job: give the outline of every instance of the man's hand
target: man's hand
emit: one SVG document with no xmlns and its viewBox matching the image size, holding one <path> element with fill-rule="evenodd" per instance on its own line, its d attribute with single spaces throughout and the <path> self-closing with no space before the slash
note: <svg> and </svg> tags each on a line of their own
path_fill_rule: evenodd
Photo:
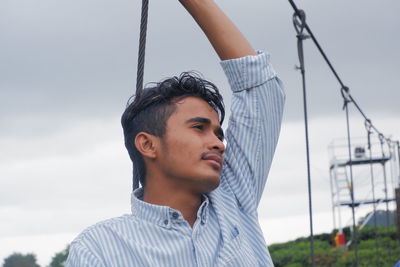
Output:
<svg viewBox="0 0 400 267">
<path fill-rule="evenodd" d="M 216 4 L 213 0 L 179 0 L 181 3 L 192 16 L 206 35 L 221 60 L 225 60 L 243 57 L 250 55 L 256 55 L 256 51 L 252 47 L 243 35 L 233 23 Z"/>
</svg>

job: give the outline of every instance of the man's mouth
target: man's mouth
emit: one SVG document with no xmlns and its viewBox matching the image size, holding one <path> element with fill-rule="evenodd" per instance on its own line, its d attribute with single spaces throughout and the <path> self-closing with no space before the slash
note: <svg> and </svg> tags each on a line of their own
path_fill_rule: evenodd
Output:
<svg viewBox="0 0 400 267">
<path fill-rule="evenodd" d="M 206 160 L 207 161 L 211 164 L 219 169 L 221 169 L 223 161 L 223 157 L 219 153 L 211 152 L 207 152 L 202 155 L 202 160 Z"/>
</svg>

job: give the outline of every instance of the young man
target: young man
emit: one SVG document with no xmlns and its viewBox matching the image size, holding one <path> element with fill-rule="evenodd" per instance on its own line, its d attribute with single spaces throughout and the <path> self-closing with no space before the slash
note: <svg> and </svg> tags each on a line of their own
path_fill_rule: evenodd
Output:
<svg viewBox="0 0 400 267">
<path fill-rule="evenodd" d="M 135 190 L 132 195 L 132 214 L 126 215 L 99 223 L 87 229 L 72 242 L 67 266 L 241 266 L 273 266 L 258 220 L 257 209 L 264 187 L 278 138 L 281 121 L 284 99 L 281 83 L 269 63 L 269 56 L 265 53 L 255 51 L 232 23 L 212 0 L 180 0 L 183 5 L 193 17 L 207 36 L 222 61 L 222 65 L 233 91 L 231 115 L 226 135 L 227 145 L 225 150 L 221 126 L 224 116 L 224 107 L 217 88 L 212 84 L 190 73 L 184 73 L 179 77 L 171 78 L 143 91 L 128 107 L 122 117 L 126 146 L 134 165 L 135 177 L 140 180 L 143 187 Z"/>
</svg>

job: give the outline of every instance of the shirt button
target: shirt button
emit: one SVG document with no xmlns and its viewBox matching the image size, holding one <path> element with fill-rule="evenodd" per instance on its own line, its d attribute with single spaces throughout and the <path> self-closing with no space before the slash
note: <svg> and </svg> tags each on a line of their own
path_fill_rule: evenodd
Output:
<svg viewBox="0 0 400 267">
<path fill-rule="evenodd" d="M 164 224 L 167 225 L 168 225 L 168 220 L 164 220 Z"/>
<path fill-rule="evenodd" d="M 232 234 L 235 239 L 239 234 L 239 231 L 237 227 L 235 226 L 232 231 Z"/>
<path fill-rule="evenodd" d="M 172 215 L 173 218 L 176 219 L 180 216 L 179 215 L 177 212 L 173 212 Z"/>
</svg>

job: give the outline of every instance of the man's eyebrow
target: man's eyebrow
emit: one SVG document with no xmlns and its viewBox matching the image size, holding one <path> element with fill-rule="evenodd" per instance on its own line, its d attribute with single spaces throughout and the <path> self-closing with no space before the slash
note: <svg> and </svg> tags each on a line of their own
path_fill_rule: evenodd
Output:
<svg viewBox="0 0 400 267">
<path fill-rule="evenodd" d="M 206 124 L 211 124 L 211 120 L 207 118 L 201 117 L 193 117 L 195 118 L 191 118 L 186 121 L 186 123 L 191 123 L 196 122 Z"/>
</svg>

